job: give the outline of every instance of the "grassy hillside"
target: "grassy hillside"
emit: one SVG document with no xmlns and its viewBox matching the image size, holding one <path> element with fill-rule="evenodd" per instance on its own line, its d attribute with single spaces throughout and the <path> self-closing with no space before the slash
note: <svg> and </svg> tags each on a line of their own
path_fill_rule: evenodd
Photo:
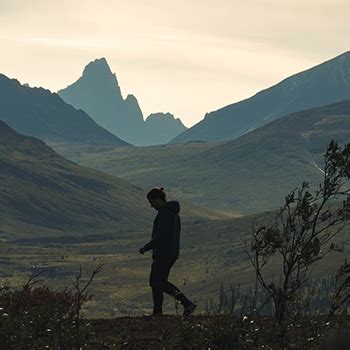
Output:
<svg viewBox="0 0 350 350">
<path fill-rule="evenodd" d="M 105 262 L 104 270 L 96 277 L 90 291 L 95 297 L 85 308 L 85 315 L 89 317 L 113 317 L 123 315 L 139 315 L 152 310 L 152 299 L 148 281 L 151 262 L 150 252 L 143 256 L 138 253 L 139 247 L 149 240 L 151 223 L 149 221 L 148 230 L 128 232 L 124 231 L 117 234 L 84 235 L 80 237 L 74 236 L 63 239 L 56 237 L 37 239 L 26 239 L 3 242 L 0 248 L 1 263 L 0 272 L 2 282 L 17 286 L 26 279 L 32 271 L 45 271 L 41 277 L 52 286 L 59 288 L 72 285 L 80 264 L 84 267 L 84 277 L 100 262 Z M 235 219 L 217 220 L 198 220 L 194 222 L 184 221 L 182 232 L 180 259 L 176 262 L 169 279 L 178 285 L 187 295 L 199 304 L 198 312 L 203 312 L 207 301 L 211 298 L 217 303 L 221 283 L 224 282 L 224 288 L 229 291 L 229 281 L 234 285 L 240 284 L 243 290 L 254 282 L 254 275 L 244 250 L 244 241 L 250 238 L 252 221 L 264 222 L 272 217 L 272 212 Z M 348 230 L 338 237 L 338 241 L 344 242 L 345 249 L 343 253 L 333 253 L 318 264 L 313 272 L 314 277 L 323 277 L 335 272 L 349 253 Z M 171 298 L 165 296 L 165 311 L 172 314 L 176 313 L 174 302 Z M 271 273 L 275 271 L 276 266 L 273 262 L 270 266 Z"/>
<path fill-rule="evenodd" d="M 131 228 L 143 223 L 149 216 L 142 190 L 119 179 L 77 166 L 56 153 L 40 140 L 18 134 L 4 123 L 0 121 L 0 206 L 2 214 L 1 231 L 2 238 L 8 238 L 32 235 L 34 231 L 36 236 L 51 234 L 67 234 L 93 232 L 97 234 L 101 231 L 111 230 L 115 231 L 123 228 L 127 225 Z"/>
<path fill-rule="evenodd" d="M 234 141 L 217 143 L 194 143 L 137 148 L 126 148 L 107 151 L 59 147 L 58 150 L 80 164 L 119 176 L 145 188 L 155 185 L 161 185 L 171 190 L 180 198 L 190 200 L 200 205 L 240 214 L 253 213 L 276 208 L 286 193 L 306 179 L 313 185 L 318 185 L 322 175 L 322 156 L 329 142 L 333 138 L 341 144 L 350 141 L 350 102 L 346 101 L 331 106 L 295 113 L 277 120 L 243 136 Z"/>
</svg>

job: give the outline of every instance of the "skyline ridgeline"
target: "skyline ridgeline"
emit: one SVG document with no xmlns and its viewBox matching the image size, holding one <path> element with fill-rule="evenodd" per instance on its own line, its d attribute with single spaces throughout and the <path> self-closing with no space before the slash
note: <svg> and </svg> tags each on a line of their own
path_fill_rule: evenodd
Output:
<svg viewBox="0 0 350 350">
<path fill-rule="evenodd" d="M 338 56 L 304 71 L 293 75 L 270 87 L 260 91 L 251 97 L 224 107 L 206 114 L 204 119 L 173 139 L 170 143 L 181 143 L 199 141 L 215 142 L 232 140 L 274 120 L 291 113 L 322 106 L 350 99 L 350 50 Z"/>
<path fill-rule="evenodd" d="M 350 95 L 348 87 L 350 83 L 350 52 L 348 51 L 330 60 L 290 77 L 271 87 L 263 90 L 251 97 L 206 114 L 202 120 L 190 128 L 186 128 L 179 119 L 168 113 L 153 113 L 144 120 L 142 111 L 135 96 L 129 95 L 124 99 L 116 76 L 111 70 L 105 58 L 101 58 L 90 62 L 84 69 L 82 76 L 77 81 L 66 88 L 58 91 L 59 96 L 66 102 L 75 108 L 83 110 L 99 125 L 103 127 L 123 141 L 133 145 L 144 146 L 171 143 L 177 143 L 203 141 L 209 142 L 226 141 L 234 139 L 246 133 L 283 116 L 294 112 L 317 107 L 349 99 Z M 28 83 L 22 86 L 29 88 Z"/>
</svg>

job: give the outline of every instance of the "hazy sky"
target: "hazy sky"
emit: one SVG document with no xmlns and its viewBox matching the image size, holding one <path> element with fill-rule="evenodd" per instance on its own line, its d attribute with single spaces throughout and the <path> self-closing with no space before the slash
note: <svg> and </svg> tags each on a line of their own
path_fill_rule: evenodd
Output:
<svg viewBox="0 0 350 350">
<path fill-rule="evenodd" d="M 250 96 L 290 75 L 322 62 L 350 49 L 350 0 L 153 0 L 54 0 L 0 0 L 0 72 L 32 86 L 42 86 L 55 91 L 72 83 L 80 76 L 85 65 L 95 58 L 106 57 L 112 70 L 117 75 L 124 97 L 131 92 L 137 97 L 145 117 L 152 112 L 170 112 L 182 118 L 186 126 L 190 126 L 202 119 L 205 113 Z"/>
</svg>

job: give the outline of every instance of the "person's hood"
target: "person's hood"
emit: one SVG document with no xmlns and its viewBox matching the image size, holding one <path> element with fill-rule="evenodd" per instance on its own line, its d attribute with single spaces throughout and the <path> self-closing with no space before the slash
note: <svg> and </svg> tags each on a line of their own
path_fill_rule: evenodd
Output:
<svg viewBox="0 0 350 350">
<path fill-rule="evenodd" d="M 175 214 L 178 214 L 180 210 L 180 206 L 178 201 L 168 201 L 165 206 L 165 208 L 166 208 L 171 211 Z"/>
</svg>

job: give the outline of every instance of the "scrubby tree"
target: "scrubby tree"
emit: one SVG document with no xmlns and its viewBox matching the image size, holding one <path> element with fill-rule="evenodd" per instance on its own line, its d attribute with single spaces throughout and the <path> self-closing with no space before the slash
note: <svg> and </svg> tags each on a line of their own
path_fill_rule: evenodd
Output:
<svg viewBox="0 0 350 350">
<path fill-rule="evenodd" d="M 257 283 L 265 289 L 273 301 L 276 317 L 280 324 L 285 316 L 291 303 L 297 299 L 298 294 L 309 277 L 310 269 L 316 262 L 332 251 L 337 250 L 337 246 L 332 241 L 336 234 L 345 227 L 350 218 L 349 184 L 350 172 L 350 143 L 341 148 L 335 141 L 331 141 L 324 156 L 324 174 L 323 181 L 315 191 L 311 191 L 308 183 L 303 181 L 302 186 L 291 191 L 285 198 L 284 204 L 277 212 L 273 220 L 265 225 L 253 224 L 253 232 L 250 244 L 246 246 L 246 251 L 255 270 Z M 274 256 L 274 262 L 281 268 L 279 272 L 282 277 L 279 282 L 275 282 L 265 268 L 271 260 Z"/>
</svg>

